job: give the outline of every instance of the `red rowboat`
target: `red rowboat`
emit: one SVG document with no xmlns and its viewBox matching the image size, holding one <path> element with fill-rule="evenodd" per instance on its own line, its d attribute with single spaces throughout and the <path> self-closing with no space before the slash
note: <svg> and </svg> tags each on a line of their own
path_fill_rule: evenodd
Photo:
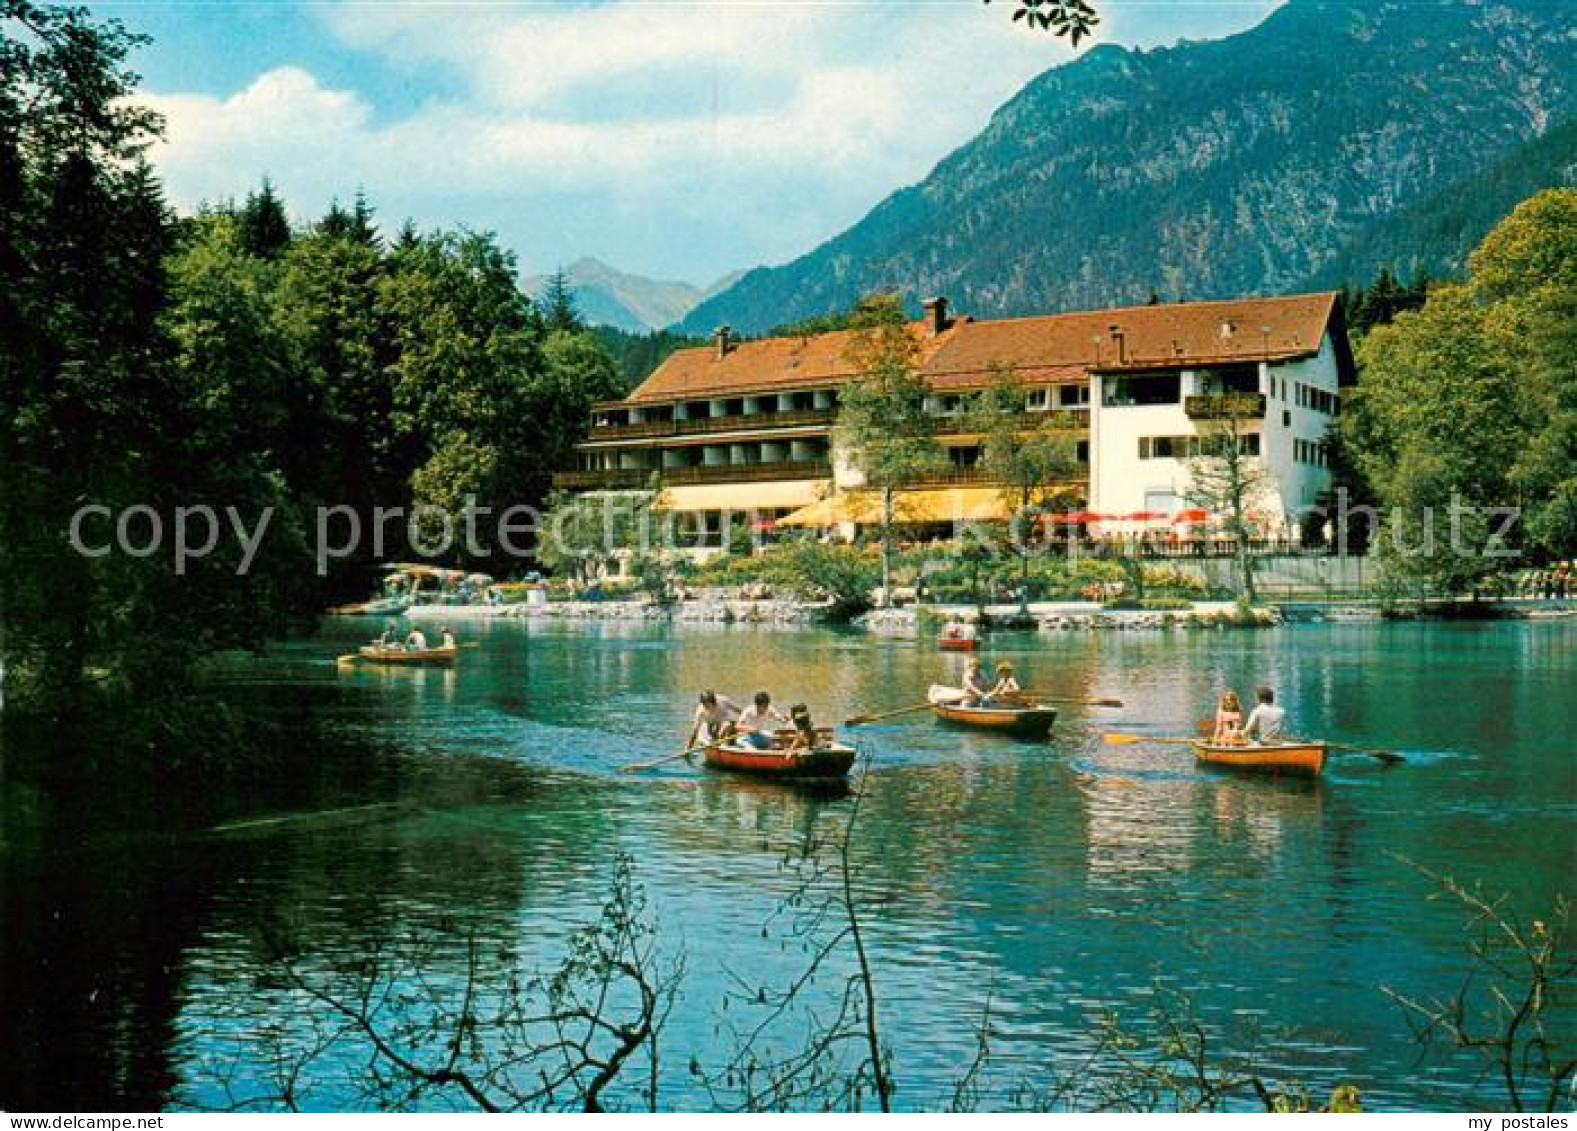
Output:
<svg viewBox="0 0 1577 1131">
<path fill-rule="evenodd" d="M 741 741 L 732 741 L 707 748 L 703 753 L 705 764 L 711 768 L 761 777 L 798 781 L 840 780 L 846 777 L 855 760 L 855 749 L 834 741 L 831 729 L 817 730 L 817 744 L 814 748 L 795 750 L 787 748 L 793 732 L 778 732 L 774 737 L 774 749 L 760 749 Z"/>
</svg>

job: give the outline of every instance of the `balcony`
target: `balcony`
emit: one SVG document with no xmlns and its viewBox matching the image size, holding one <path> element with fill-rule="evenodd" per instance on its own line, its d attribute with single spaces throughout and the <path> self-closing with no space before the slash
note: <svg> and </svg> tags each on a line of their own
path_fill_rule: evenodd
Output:
<svg viewBox="0 0 1577 1131">
<path fill-rule="evenodd" d="M 588 441 L 631 440 L 672 436 L 675 431 L 675 423 L 671 421 L 651 421 L 647 422 L 593 426 L 588 433 Z"/>
<path fill-rule="evenodd" d="M 829 426 L 835 418 L 836 410 L 831 408 L 705 417 L 676 421 L 676 432 L 682 435 L 740 431 L 780 429 L 813 426 Z"/>
<path fill-rule="evenodd" d="M 668 485 L 750 482 L 828 478 L 832 475 L 830 462 L 825 460 L 797 460 L 747 464 L 705 465 L 665 468 L 662 472 L 663 484 Z"/>
<path fill-rule="evenodd" d="M 915 482 L 914 486 L 944 486 L 993 485 L 996 481 L 989 475 L 984 467 L 959 467 L 955 466 L 925 474 Z"/>
<path fill-rule="evenodd" d="M 1195 420 L 1254 419 L 1264 417 L 1267 407 L 1266 396 L 1261 393 L 1214 393 L 1184 397 L 1184 411 L 1189 418 Z"/>
<path fill-rule="evenodd" d="M 638 490 L 646 487 L 653 473 L 646 469 L 597 469 L 571 471 L 555 473 L 552 478 L 552 486 L 567 490 L 616 490 L 623 489 Z"/>
</svg>

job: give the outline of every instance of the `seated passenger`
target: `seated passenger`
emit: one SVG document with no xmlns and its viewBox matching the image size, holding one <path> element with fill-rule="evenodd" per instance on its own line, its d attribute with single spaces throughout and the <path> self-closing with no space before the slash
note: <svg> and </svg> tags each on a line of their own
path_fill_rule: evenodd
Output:
<svg viewBox="0 0 1577 1131">
<path fill-rule="evenodd" d="M 736 726 L 744 742 L 758 749 L 767 750 L 772 748 L 773 742 L 774 723 L 791 724 L 791 716 L 772 706 L 770 695 L 763 690 L 754 695 L 753 703 L 742 712 L 737 721 Z"/>
<path fill-rule="evenodd" d="M 428 650 L 428 643 L 426 637 L 419 627 L 413 627 L 405 641 L 405 647 L 407 651 L 419 652 Z"/>
<path fill-rule="evenodd" d="M 790 718 L 795 732 L 788 749 L 796 751 L 813 750 L 817 745 L 817 735 L 806 704 L 794 704 L 790 712 Z"/>
<path fill-rule="evenodd" d="M 963 688 L 965 695 L 965 706 L 982 706 L 993 690 L 984 673 L 981 661 L 977 658 L 971 658 L 966 667 Z"/>
<path fill-rule="evenodd" d="M 1216 743 L 1241 743 L 1245 740 L 1242 731 L 1243 717 L 1240 701 L 1235 693 L 1230 689 L 1223 692 L 1218 702 L 1212 735 L 1212 741 Z"/>
</svg>

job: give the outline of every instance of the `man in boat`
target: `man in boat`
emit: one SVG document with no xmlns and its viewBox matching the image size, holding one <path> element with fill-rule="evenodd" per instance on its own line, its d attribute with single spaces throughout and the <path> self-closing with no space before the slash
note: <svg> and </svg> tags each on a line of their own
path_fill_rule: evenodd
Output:
<svg viewBox="0 0 1577 1131">
<path fill-rule="evenodd" d="M 1281 742 L 1285 733 L 1286 713 L 1284 709 L 1276 705 L 1273 688 L 1261 686 L 1256 691 L 1256 704 L 1243 727 L 1243 733 L 1245 737 L 1262 745 L 1273 745 Z"/>
<path fill-rule="evenodd" d="M 1021 696 L 1022 688 L 1016 678 L 1013 665 L 1007 661 L 1001 661 L 996 668 L 997 681 L 983 700 L 983 705 L 1001 699 L 1014 700 Z"/>
<path fill-rule="evenodd" d="M 397 650 L 401 646 L 398 637 L 397 623 L 391 619 L 386 625 L 385 630 L 375 642 L 377 648 L 387 651 Z"/>
<path fill-rule="evenodd" d="M 725 696 L 720 696 L 711 690 L 705 690 L 700 693 L 689 738 L 686 743 L 686 747 L 694 747 L 697 743 L 712 744 L 732 733 L 742 713 L 737 704 Z"/>
<path fill-rule="evenodd" d="M 742 712 L 736 723 L 736 729 L 741 735 L 744 742 L 758 749 L 767 750 L 772 748 L 774 723 L 791 724 L 791 716 L 772 706 L 770 695 L 765 691 L 758 691 L 754 696 L 752 704 Z"/>
<path fill-rule="evenodd" d="M 413 626 L 405 641 L 406 650 L 412 652 L 428 651 L 428 643 L 424 634 L 419 627 Z"/>
</svg>

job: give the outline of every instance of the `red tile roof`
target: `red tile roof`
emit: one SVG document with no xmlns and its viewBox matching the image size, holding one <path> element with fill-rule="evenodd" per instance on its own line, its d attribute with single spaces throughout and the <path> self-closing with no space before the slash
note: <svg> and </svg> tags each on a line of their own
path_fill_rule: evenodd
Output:
<svg viewBox="0 0 1577 1131">
<path fill-rule="evenodd" d="M 940 335 L 930 336 L 921 322 L 909 326 L 919 345 L 920 368 L 935 388 L 962 389 L 986 385 L 994 365 L 1010 364 L 1028 384 L 1084 380 L 1091 370 L 1107 371 L 1243 361 L 1284 360 L 1315 354 L 1336 311 L 1335 291 L 1283 297 L 1154 305 L 986 321 L 958 318 Z M 738 342 L 719 360 L 713 345 L 677 351 L 627 398 L 630 404 L 810 388 L 842 382 L 858 374 L 848 355 L 858 331 L 839 331 L 820 335 Z"/>
</svg>

